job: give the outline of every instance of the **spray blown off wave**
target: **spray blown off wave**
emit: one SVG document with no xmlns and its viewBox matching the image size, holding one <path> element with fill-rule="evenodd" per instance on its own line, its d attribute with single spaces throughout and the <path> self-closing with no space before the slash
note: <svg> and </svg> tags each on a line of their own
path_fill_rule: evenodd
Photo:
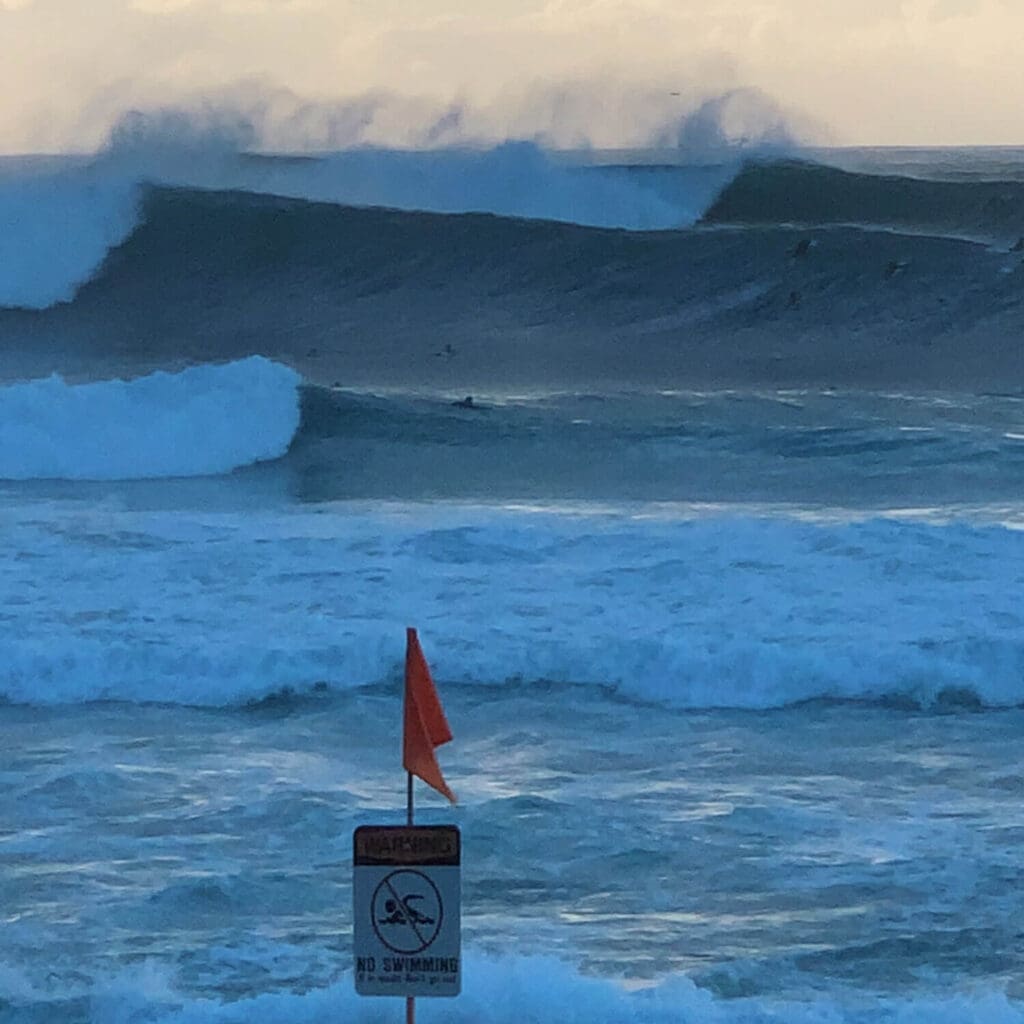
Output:
<svg viewBox="0 0 1024 1024">
<path fill-rule="evenodd" d="M 285 453 L 299 424 L 298 374 L 288 368 L 256 357 L 224 366 L 197 366 L 176 374 L 159 372 L 143 378 L 70 385 L 57 376 L 0 387 L 0 478 L 10 480 L 56 479 L 105 480 L 216 475 L 262 460 L 277 458 Z"/>
</svg>

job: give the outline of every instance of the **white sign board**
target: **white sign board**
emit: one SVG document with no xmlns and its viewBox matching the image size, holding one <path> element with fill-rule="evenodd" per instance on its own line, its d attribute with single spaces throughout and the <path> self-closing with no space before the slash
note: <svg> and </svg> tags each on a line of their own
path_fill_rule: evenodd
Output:
<svg viewBox="0 0 1024 1024">
<path fill-rule="evenodd" d="M 354 971 L 356 992 L 362 995 L 419 996 L 458 996 L 461 986 L 461 922 L 460 835 L 457 826 L 369 826 L 358 827 L 353 834 Z"/>
</svg>

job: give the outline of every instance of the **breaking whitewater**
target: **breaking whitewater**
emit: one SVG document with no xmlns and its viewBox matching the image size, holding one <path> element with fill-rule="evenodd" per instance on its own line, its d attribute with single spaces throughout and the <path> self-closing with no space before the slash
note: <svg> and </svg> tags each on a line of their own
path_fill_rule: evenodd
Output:
<svg viewBox="0 0 1024 1024">
<path fill-rule="evenodd" d="M 1009 1022 L 1024 1020 L 1022 920 L 1024 584 L 1024 151 L 835 151 L 686 162 L 679 154 L 563 154 L 511 143 L 491 150 L 355 151 L 311 158 L 139 152 L 0 162 L 0 886 L 0 1021 L 384 1021 L 400 1017 L 399 1001 L 356 998 L 351 977 L 351 832 L 358 824 L 403 820 L 399 689 L 405 626 L 418 626 L 456 737 L 441 755 L 458 807 L 422 802 L 422 822 L 455 821 L 463 831 L 463 996 L 420 1003 L 422 1021 Z"/>
</svg>

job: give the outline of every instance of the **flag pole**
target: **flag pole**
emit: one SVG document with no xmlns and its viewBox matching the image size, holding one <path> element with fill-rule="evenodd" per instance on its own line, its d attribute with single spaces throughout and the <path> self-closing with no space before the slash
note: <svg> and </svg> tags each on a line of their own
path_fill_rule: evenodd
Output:
<svg viewBox="0 0 1024 1024">
<path fill-rule="evenodd" d="M 414 777 L 412 771 L 407 771 L 407 825 L 411 827 L 414 823 Z M 415 998 L 411 996 L 406 996 L 406 1024 L 415 1024 Z"/>
<path fill-rule="evenodd" d="M 407 771 L 407 825 L 413 826 L 414 822 L 414 777 L 412 771 Z M 415 1024 L 415 998 L 411 996 L 406 996 L 406 1024 Z"/>
</svg>

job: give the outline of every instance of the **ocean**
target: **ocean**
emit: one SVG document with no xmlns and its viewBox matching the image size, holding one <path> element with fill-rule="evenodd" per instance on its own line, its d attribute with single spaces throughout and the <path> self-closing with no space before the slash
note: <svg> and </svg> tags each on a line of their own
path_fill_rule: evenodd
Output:
<svg viewBox="0 0 1024 1024">
<path fill-rule="evenodd" d="M 417 822 L 458 824 L 462 834 L 462 995 L 418 1002 L 424 1023 L 1005 1024 L 1024 1020 L 1024 611 L 1024 149 L 830 150 L 762 154 L 551 153 L 531 144 L 430 152 L 369 150 L 286 158 L 126 138 L 93 157 L 0 159 L 0 1022 L 383 1022 L 404 1019 L 402 1001 L 354 994 L 352 932 L 352 830 L 405 821 L 400 702 L 406 626 L 417 627 L 455 737 L 437 753 L 458 805 L 417 788 Z"/>
</svg>

